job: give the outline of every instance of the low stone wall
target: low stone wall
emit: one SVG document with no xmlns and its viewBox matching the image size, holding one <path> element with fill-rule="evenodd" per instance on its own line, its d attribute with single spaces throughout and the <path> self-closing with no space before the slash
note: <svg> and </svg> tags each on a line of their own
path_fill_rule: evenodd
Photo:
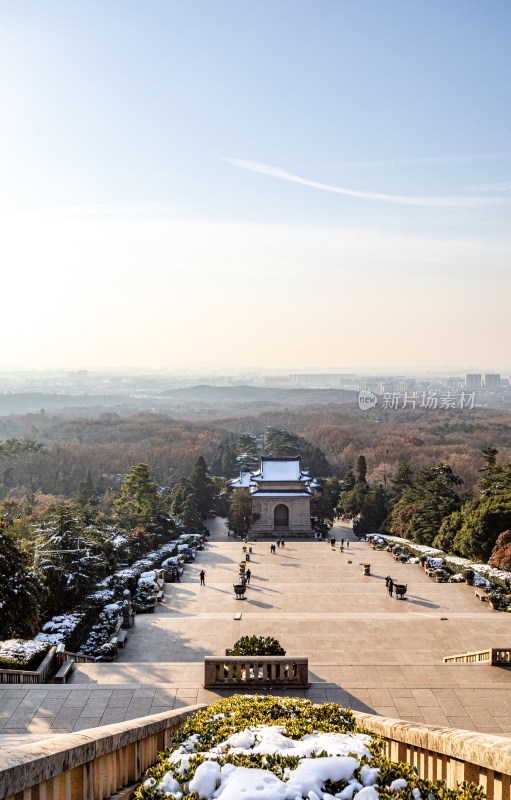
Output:
<svg viewBox="0 0 511 800">
<path fill-rule="evenodd" d="M 117 724 L 88 729 L 76 733 L 61 735 L 45 741 L 4 750 L 0 750 L 0 798 L 27 800 L 103 800 L 118 792 L 124 787 L 136 785 L 147 768 L 157 762 L 158 753 L 167 747 L 172 732 L 181 726 L 190 715 L 207 706 L 195 705 L 176 711 L 166 712 Z"/>
<path fill-rule="evenodd" d="M 0 669 L 0 683 L 17 684 L 39 684 L 48 682 L 55 672 L 55 661 L 56 647 L 52 646 L 37 669 L 32 671 L 24 670 L 20 670 Z"/>
<path fill-rule="evenodd" d="M 205 688 L 281 687 L 308 688 L 308 659 L 304 657 L 272 656 L 227 656 L 223 657 L 205 657 Z"/>
<path fill-rule="evenodd" d="M 426 724 L 422 725 L 360 712 L 352 712 L 359 726 L 382 737 L 384 741 L 385 753 L 392 761 L 407 763 L 417 767 L 420 777 L 430 780 L 444 780 L 449 788 L 454 788 L 466 779 L 482 786 L 489 800 L 510 800 L 511 752 L 511 738 L 491 735 L 457 729 L 442 728 Z"/>
</svg>

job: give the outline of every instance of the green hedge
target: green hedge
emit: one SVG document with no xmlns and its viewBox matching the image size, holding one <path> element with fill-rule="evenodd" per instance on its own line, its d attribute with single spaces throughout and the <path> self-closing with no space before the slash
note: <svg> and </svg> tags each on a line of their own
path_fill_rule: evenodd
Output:
<svg viewBox="0 0 511 800">
<path fill-rule="evenodd" d="M 198 793 L 190 790 L 188 785 L 200 765 L 206 761 L 216 761 L 221 768 L 227 764 L 261 771 L 254 778 L 258 784 L 270 784 L 272 780 L 287 781 L 290 777 L 286 770 L 295 770 L 305 758 L 294 755 L 257 753 L 248 751 L 231 753 L 225 746 L 218 748 L 231 735 L 259 725 L 278 726 L 287 738 L 298 740 L 315 733 L 356 733 L 356 728 L 351 711 L 332 703 L 316 706 L 310 701 L 297 698 L 287 698 L 237 695 L 217 702 L 187 719 L 185 726 L 172 735 L 170 747 L 159 758 L 159 763 L 148 771 L 148 779 L 136 792 L 137 800 L 144 800 L 200 800 Z M 419 797 L 429 800 L 482 800 L 485 796 L 482 788 L 465 782 L 455 790 L 448 790 L 442 781 L 432 782 L 419 778 L 415 766 L 392 762 L 382 754 L 382 741 L 377 737 L 362 731 L 368 738 L 366 746 L 371 755 L 357 753 L 357 744 L 347 757 L 356 759 L 351 776 L 365 784 L 360 771 L 368 765 L 379 770 L 376 789 L 379 800 L 415 800 Z M 332 798 L 348 787 L 348 780 L 344 779 L 334 781 L 325 779 L 318 798 Z M 275 796 L 269 787 L 261 791 L 260 798 L 268 800 Z M 400 789 L 391 787 L 392 782 L 400 779 L 407 782 Z M 328 753 L 323 751 L 306 758 L 326 758 Z M 202 797 L 213 798 L 214 788 Z M 329 761 L 343 756 L 331 756 Z M 311 797 L 308 792 L 301 797 Z"/>
</svg>

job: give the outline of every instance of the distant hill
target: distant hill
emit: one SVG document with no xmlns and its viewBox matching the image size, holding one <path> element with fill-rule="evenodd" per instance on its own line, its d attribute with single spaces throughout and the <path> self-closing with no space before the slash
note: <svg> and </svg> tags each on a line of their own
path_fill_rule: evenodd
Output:
<svg viewBox="0 0 511 800">
<path fill-rule="evenodd" d="M 160 396 L 184 402 L 198 402 L 213 405 L 238 403 L 273 402 L 280 404 L 299 405 L 305 405 L 313 403 L 344 403 L 356 399 L 357 392 L 351 390 L 335 389 L 281 388 L 277 387 L 229 386 L 196 385 L 196 386 L 172 389 L 162 392 Z"/>
</svg>

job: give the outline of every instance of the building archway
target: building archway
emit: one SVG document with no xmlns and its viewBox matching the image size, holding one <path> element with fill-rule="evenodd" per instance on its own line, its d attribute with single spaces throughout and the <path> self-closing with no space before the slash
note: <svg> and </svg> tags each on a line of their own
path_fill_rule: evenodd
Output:
<svg viewBox="0 0 511 800">
<path fill-rule="evenodd" d="M 287 506 L 283 504 L 280 504 L 275 507 L 274 512 L 274 528 L 289 528 L 289 510 Z"/>
</svg>

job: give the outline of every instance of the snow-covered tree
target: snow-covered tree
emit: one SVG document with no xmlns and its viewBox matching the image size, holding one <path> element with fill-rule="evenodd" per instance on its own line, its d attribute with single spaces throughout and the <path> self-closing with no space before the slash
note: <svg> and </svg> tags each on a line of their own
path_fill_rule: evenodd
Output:
<svg viewBox="0 0 511 800">
<path fill-rule="evenodd" d="M 20 546 L 4 522 L 0 522 L 0 639 L 7 639 L 15 637 L 30 638 L 34 636 L 38 629 L 39 603 L 43 594 L 43 588 L 40 581 L 29 563 L 29 558 L 27 554 Z"/>
<path fill-rule="evenodd" d="M 48 614 L 58 614 L 69 609 L 78 602 L 83 600 L 86 594 L 92 590 L 105 570 L 105 560 L 100 548 L 90 532 L 84 534 L 84 524 L 76 508 L 70 507 L 64 504 L 57 504 L 49 508 L 44 519 L 37 529 L 37 567 L 45 582 L 48 592 L 45 608 Z"/>
</svg>

